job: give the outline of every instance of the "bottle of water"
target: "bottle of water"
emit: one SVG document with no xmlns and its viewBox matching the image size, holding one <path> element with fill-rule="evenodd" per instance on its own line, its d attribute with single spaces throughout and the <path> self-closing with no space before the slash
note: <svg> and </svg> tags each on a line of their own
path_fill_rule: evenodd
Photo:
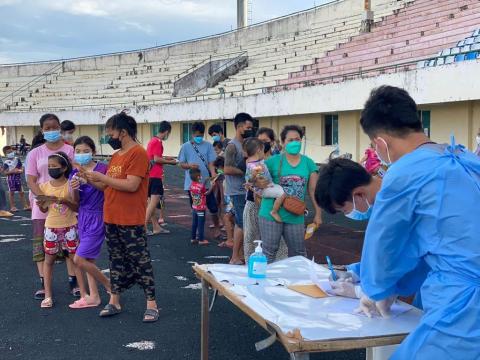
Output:
<svg viewBox="0 0 480 360">
<path fill-rule="evenodd" d="M 262 241 L 258 240 L 255 240 L 254 243 L 258 243 L 254 253 L 249 257 L 248 270 L 248 276 L 252 278 L 262 279 L 266 278 L 267 260 L 266 256 L 263 253 L 261 245 Z"/>
</svg>

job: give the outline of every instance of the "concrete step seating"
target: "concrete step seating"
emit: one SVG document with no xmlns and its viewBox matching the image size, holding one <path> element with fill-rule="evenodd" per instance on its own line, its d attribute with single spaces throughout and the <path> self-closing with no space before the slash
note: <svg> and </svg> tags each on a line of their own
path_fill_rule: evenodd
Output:
<svg viewBox="0 0 480 360">
<path fill-rule="evenodd" d="M 317 59 L 303 70 L 291 73 L 283 80 L 279 80 L 276 87 L 267 91 L 278 91 L 323 83 L 329 78 L 351 73 L 409 62 L 415 63 L 416 61 L 437 53 L 449 45 L 455 45 L 459 40 L 468 37 L 480 24 L 480 2 L 476 0 L 465 0 L 461 1 L 447 0 L 434 1 L 430 0 L 418 0 L 397 11 L 393 15 L 385 17 L 380 23 L 375 23 L 371 32 L 354 37 L 349 43 L 340 45 L 334 50 L 328 52 L 324 57 Z M 407 66 L 411 70 L 417 66 Z"/>
</svg>

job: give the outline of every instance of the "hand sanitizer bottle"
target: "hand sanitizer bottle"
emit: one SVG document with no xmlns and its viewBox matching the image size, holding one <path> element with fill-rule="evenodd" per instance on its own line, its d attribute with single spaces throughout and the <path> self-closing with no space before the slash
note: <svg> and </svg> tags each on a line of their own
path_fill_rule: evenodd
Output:
<svg viewBox="0 0 480 360">
<path fill-rule="evenodd" d="M 266 278 L 267 259 L 265 255 L 263 254 L 261 245 L 262 241 L 256 240 L 253 242 L 258 244 L 256 248 L 254 253 L 249 257 L 248 270 L 248 276 L 252 278 L 257 278 L 259 279 Z"/>
</svg>

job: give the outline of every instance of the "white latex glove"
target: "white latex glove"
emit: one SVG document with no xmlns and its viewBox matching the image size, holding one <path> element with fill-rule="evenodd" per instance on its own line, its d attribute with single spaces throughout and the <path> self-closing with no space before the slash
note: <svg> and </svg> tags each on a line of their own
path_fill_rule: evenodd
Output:
<svg viewBox="0 0 480 360">
<path fill-rule="evenodd" d="M 335 270 L 335 273 L 337 277 L 337 281 L 342 280 L 348 280 L 352 282 L 356 282 L 353 277 L 352 272 L 348 271 Z M 333 279 L 331 274 L 329 277 L 329 281 L 333 283 Z"/>
<path fill-rule="evenodd" d="M 344 297 L 353 298 L 357 298 L 355 291 L 355 286 L 351 280 L 352 279 L 341 279 L 337 281 L 330 281 L 331 289 L 332 287 L 332 292 L 336 295 Z"/>
<path fill-rule="evenodd" d="M 395 301 L 397 297 L 396 295 L 392 296 L 380 301 L 376 302 L 372 300 L 365 295 L 361 296 L 359 306 L 355 311 L 357 313 L 362 313 L 362 312 L 370 318 L 377 314 L 378 314 L 385 318 L 389 318 L 391 314 L 390 315 L 390 310 L 391 306 Z"/>
</svg>

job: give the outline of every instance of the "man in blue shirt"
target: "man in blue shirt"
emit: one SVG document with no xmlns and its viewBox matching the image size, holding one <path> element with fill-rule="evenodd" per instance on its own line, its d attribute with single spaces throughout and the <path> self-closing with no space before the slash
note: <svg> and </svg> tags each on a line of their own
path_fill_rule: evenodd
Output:
<svg viewBox="0 0 480 360">
<path fill-rule="evenodd" d="M 202 122 L 196 122 L 192 124 L 192 137 L 190 141 L 183 144 L 179 153 L 178 158 L 181 168 L 185 170 L 184 190 L 189 193 L 191 183 L 191 179 L 189 173 L 189 169 L 200 169 L 203 180 L 216 176 L 214 162 L 217 157 L 212 144 L 204 140 L 205 126 Z M 220 235 L 220 231 L 217 202 L 214 193 L 212 192 L 207 195 L 207 207 L 210 211 L 215 228 L 214 236 L 217 237 Z M 189 201 L 192 201 L 191 196 Z"/>
</svg>

